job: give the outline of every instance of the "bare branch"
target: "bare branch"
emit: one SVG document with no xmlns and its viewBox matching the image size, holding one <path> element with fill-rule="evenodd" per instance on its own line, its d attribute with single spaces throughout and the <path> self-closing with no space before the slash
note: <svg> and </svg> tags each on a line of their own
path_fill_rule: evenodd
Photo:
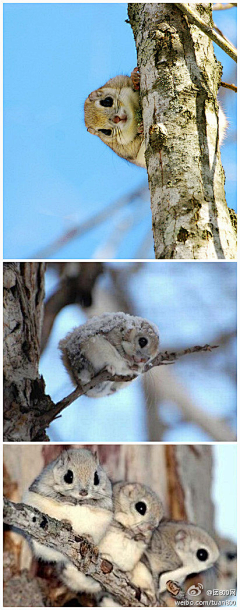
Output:
<svg viewBox="0 0 240 610">
<path fill-rule="evenodd" d="M 22 503 L 15 504 L 3 497 L 3 517 L 4 523 L 15 527 L 23 531 L 24 533 L 40 543 L 60 551 L 78 569 L 85 574 L 92 577 L 124 606 L 137 607 L 141 607 L 156 606 L 156 600 L 149 599 L 146 594 L 129 582 L 126 574 L 122 572 L 111 563 L 103 558 L 96 547 L 83 537 L 75 534 L 70 525 L 62 521 L 58 521 L 39 511 Z"/>
<path fill-rule="evenodd" d="M 214 30 L 229 44 L 232 46 L 233 46 L 232 43 L 226 36 L 219 28 L 214 22 L 213 24 Z"/>
<path fill-rule="evenodd" d="M 64 275 L 60 277 L 60 281 L 54 293 L 49 297 L 45 303 L 41 342 L 41 351 L 43 351 L 47 345 L 52 328 L 57 315 L 65 306 L 72 304 L 79 304 L 80 306 L 87 307 L 91 306 L 92 302 L 92 290 L 99 276 L 103 271 L 103 263 L 95 261 L 91 262 L 85 262 L 82 264 L 79 262 L 75 262 L 74 273 L 72 263 L 66 263 L 64 269 Z M 61 267 L 56 267 L 60 271 Z"/>
<path fill-rule="evenodd" d="M 237 93 L 237 86 L 233 84 L 226 83 L 222 81 L 221 82 L 221 86 L 232 90 Z"/>
<path fill-rule="evenodd" d="M 194 12 L 190 6 L 184 3 L 176 3 L 176 5 L 189 19 L 191 21 L 196 25 L 211 39 L 230 56 L 233 60 L 237 62 L 237 51 L 235 47 L 230 43 L 225 40 L 219 33 L 215 32 L 213 28 L 209 25 L 208 25 Z"/>
<path fill-rule="evenodd" d="M 225 4 L 220 3 L 217 3 L 213 4 L 213 10 L 224 10 L 232 8 L 237 7 L 237 3 L 223 3 Z"/>
<path fill-rule="evenodd" d="M 101 383 L 106 381 L 123 382 L 130 382 L 137 378 L 137 376 L 127 376 L 113 375 L 106 370 L 102 370 L 87 384 L 78 387 L 66 397 L 60 401 L 46 413 L 41 415 L 44 421 L 44 427 L 48 426 L 54 418 L 60 414 L 62 410 L 68 406 L 78 398 Z M 219 346 L 211 346 L 207 344 L 204 346 L 197 346 L 171 353 L 167 351 L 159 353 L 150 363 L 146 365 L 143 372 L 145 373 L 153 368 L 153 367 L 172 364 L 181 357 L 196 352 L 207 351 L 211 351 Z"/>
<path fill-rule="evenodd" d="M 151 428 L 151 435 L 149 440 L 154 441 L 162 440 L 161 434 L 161 429 L 158 423 L 159 414 L 161 418 L 161 403 L 175 404 L 182 414 L 184 420 L 195 424 L 207 433 L 213 441 L 220 442 L 225 441 L 232 442 L 236 441 L 236 435 L 229 425 L 225 418 L 216 417 L 199 406 L 189 392 L 184 387 L 180 379 L 173 377 L 171 369 L 166 369 L 162 375 L 162 370 L 155 368 L 152 372 L 151 376 L 147 375 L 143 380 L 148 392 L 148 386 L 151 382 L 154 388 L 155 398 L 151 403 L 151 414 L 154 419 L 154 424 Z"/>
<path fill-rule="evenodd" d="M 32 258 L 39 259 L 46 259 L 50 258 L 61 248 L 74 239 L 89 232 L 98 225 L 109 219 L 109 216 L 114 214 L 118 210 L 125 206 L 134 202 L 138 198 L 146 197 L 148 193 L 148 187 L 144 184 L 130 193 L 118 199 L 107 206 L 100 212 L 96 214 L 84 222 L 74 227 L 55 240 L 48 246 L 37 252 Z"/>
</svg>

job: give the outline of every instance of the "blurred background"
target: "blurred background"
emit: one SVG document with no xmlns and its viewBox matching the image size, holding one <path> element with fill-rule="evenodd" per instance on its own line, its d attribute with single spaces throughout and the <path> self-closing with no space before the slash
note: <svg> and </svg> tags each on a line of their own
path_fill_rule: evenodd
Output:
<svg viewBox="0 0 240 610">
<path fill-rule="evenodd" d="M 46 274 L 46 298 L 40 371 L 46 382 L 46 391 L 55 403 L 73 391 L 73 386 L 61 361 L 58 342 L 74 327 L 84 323 L 88 317 L 111 311 L 123 311 L 144 317 L 155 323 L 159 327 L 161 351 L 176 351 L 195 346 L 208 344 L 219 347 L 210 352 L 201 352 L 184 356 L 172 365 L 156 367 L 114 395 L 95 399 L 83 396 L 63 411 L 61 417 L 52 423 L 48 431 L 51 441 L 86 442 L 114 442 L 167 441 L 171 442 L 234 441 L 236 432 L 236 263 L 156 262 L 144 263 L 119 262 L 109 263 L 86 262 L 48 263 Z"/>
<path fill-rule="evenodd" d="M 87 449 L 97 451 L 100 462 L 104 467 L 112 481 L 126 480 L 131 482 L 138 481 L 151 487 L 160 497 L 164 507 L 164 513 L 167 518 L 194 523 L 208 531 L 214 538 L 219 546 L 220 557 L 215 568 L 189 578 L 185 585 L 185 590 L 192 584 L 203 583 L 203 591 L 200 599 L 212 599 L 205 592 L 214 589 L 225 591 L 220 596 L 217 592 L 213 597 L 217 605 L 224 599 L 229 598 L 229 589 L 236 589 L 236 544 L 237 504 L 236 500 L 237 488 L 237 444 L 219 443 L 215 445 L 203 444 L 180 445 L 148 444 L 136 444 L 110 445 L 87 445 Z M 4 534 L 4 606 L 82 606 L 86 607 L 95 605 L 93 600 L 66 590 L 57 580 L 53 565 L 47 565 L 32 558 L 28 542 L 10 528 L 6 528 Z M 4 495 L 14 502 L 20 502 L 24 492 L 47 464 L 57 457 L 66 446 L 55 444 L 26 444 L 4 444 Z M 167 605 L 172 606 L 170 597 L 166 595 Z M 42 579 L 37 581 L 36 576 Z"/>
<path fill-rule="evenodd" d="M 83 106 L 88 94 L 118 74 L 129 74 L 136 65 L 136 52 L 131 28 L 127 22 L 127 3 L 4 3 L 4 184 L 4 257 L 12 259 L 31 258 L 154 258 L 151 227 L 151 218 L 146 171 L 121 159 L 97 138 L 87 133 L 84 123 Z M 226 175 L 226 194 L 228 206 L 236 210 L 236 94 L 221 87 L 219 96 L 229 122 L 227 136 L 222 147 L 222 160 Z M 236 45 L 236 8 L 213 12 L 214 21 L 227 37 Z M 223 81 L 236 84 L 236 64 L 220 48 L 215 46 L 216 55 L 223 65 Z"/>
</svg>

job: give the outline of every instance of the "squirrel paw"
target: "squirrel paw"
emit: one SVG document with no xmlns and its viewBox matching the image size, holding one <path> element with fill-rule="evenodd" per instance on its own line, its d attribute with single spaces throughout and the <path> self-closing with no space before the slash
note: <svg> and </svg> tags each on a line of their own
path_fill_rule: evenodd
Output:
<svg viewBox="0 0 240 610">
<path fill-rule="evenodd" d="M 135 90 L 139 90 L 140 86 L 140 75 L 138 67 L 136 67 L 131 73 L 131 79 Z"/>
</svg>

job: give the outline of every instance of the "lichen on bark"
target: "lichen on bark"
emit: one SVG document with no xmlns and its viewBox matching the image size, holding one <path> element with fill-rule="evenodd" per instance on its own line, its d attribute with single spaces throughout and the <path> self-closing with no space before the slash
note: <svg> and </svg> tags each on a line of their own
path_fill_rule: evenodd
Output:
<svg viewBox="0 0 240 610">
<path fill-rule="evenodd" d="M 171 258 L 212 260 L 221 259 L 236 259 L 236 236 L 225 199 L 224 184 L 225 177 L 221 162 L 219 143 L 219 127 L 217 94 L 220 83 L 222 69 L 214 54 L 212 40 L 195 25 L 190 23 L 174 3 L 129 3 L 128 13 L 136 44 L 140 74 L 140 86 L 146 153 L 146 160 L 151 198 L 153 232 L 156 258 L 161 259 Z M 193 6 L 207 23 L 211 23 L 211 4 Z M 161 137 L 164 126 L 166 137 Z M 157 126 L 162 126 L 157 134 Z M 154 132 L 154 145 L 152 136 Z"/>
</svg>

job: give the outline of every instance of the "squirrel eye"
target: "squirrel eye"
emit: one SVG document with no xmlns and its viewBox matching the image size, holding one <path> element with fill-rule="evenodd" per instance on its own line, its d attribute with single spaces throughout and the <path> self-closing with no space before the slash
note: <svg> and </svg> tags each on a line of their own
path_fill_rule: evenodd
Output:
<svg viewBox="0 0 240 610">
<path fill-rule="evenodd" d="M 95 471 L 94 476 L 94 485 L 98 485 L 100 481 L 97 471 Z"/>
<path fill-rule="evenodd" d="M 234 560 L 235 558 L 236 560 L 237 554 L 236 552 L 227 552 L 226 555 L 227 559 L 230 561 Z"/>
<path fill-rule="evenodd" d="M 206 561 L 208 559 L 209 555 L 209 554 L 207 550 L 203 548 L 200 549 L 199 548 L 196 554 L 197 558 L 201 561 Z"/>
<path fill-rule="evenodd" d="M 148 340 L 144 337 L 140 337 L 138 343 L 139 341 L 139 344 L 141 348 L 145 347 L 148 343 Z"/>
<path fill-rule="evenodd" d="M 140 501 L 135 504 L 135 507 L 137 511 L 138 512 L 142 515 L 145 515 L 147 508 L 146 504 L 145 503 Z"/>
<path fill-rule="evenodd" d="M 113 98 L 109 96 L 108 97 L 104 98 L 106 99 L 100 100 L 100 105 L 102 105 L 104 107 L 112 107 L 113 103 Z"/>
<path fill-rule="evenodd" d="M 70 470 L 68 470 L 66 474 L 64 476 L 64 480 L 67 484 L 71 484 L 73 481 L 73 472 Z"/>
<path fill-rule="evenodd" d="M 99 129 L 98 131 L 102 132 L 103 134 L 107 136 L 111 136 L 112 130 L 110 129 Z"/>
</svg>

